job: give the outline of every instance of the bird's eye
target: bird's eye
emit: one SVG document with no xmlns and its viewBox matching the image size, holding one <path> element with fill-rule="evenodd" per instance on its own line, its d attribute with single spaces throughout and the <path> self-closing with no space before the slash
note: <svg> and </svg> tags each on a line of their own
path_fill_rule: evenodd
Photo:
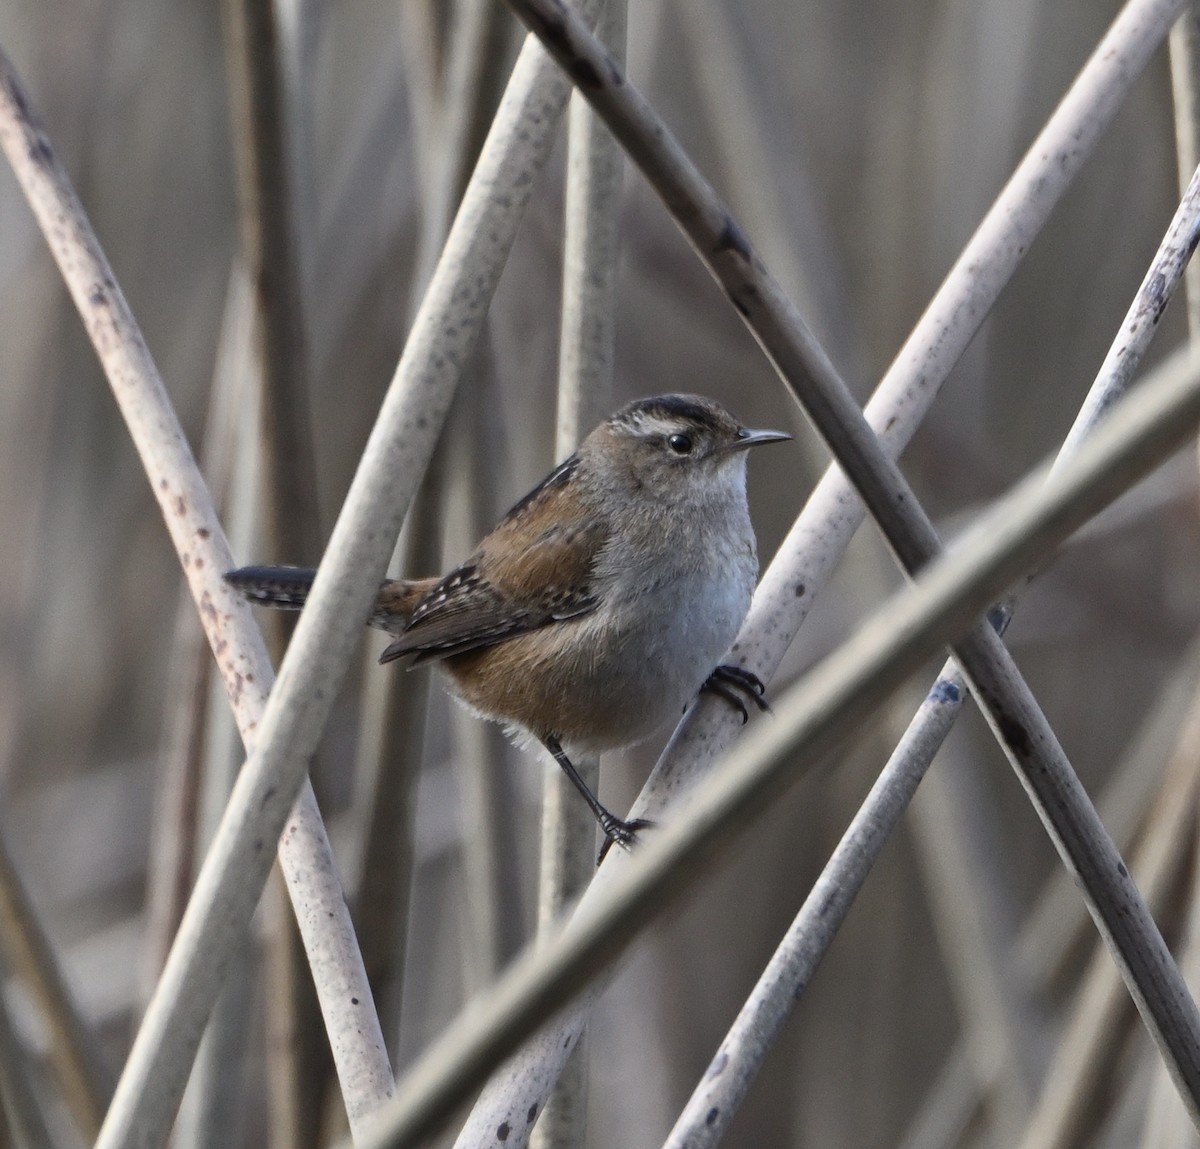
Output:
<svg viewBox="0 0 1200 1149">
<path fill-rule="evenodd" d="M 690 454 L 693 449 L 693 441 L 690 435 L 682 433 L 676 433 L 668 437 L 667 443 L 671 451 L 676 454 L 682 456 Z"/>
</svg>

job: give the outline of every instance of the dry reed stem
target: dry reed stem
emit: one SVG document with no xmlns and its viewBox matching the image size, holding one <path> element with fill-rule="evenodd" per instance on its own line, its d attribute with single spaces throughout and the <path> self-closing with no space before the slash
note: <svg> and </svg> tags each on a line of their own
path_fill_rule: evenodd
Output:
<svg viewBox="0 0 1200 1149">
<path fill-rule="evenodd" d="M 607 129 L 577 91 L 570 102 L 564 219 L 562 310 L 560 324 L 555 462 L 565 459 L 611 408 L 622 195 L 623 154 Z M 595 820 L 556 763 L 546 762 L 543 768 L 541 847 L 538 892 L 538 937 L 550 937 L 595 872 Z M 578 1043 L 531 1135 L 534 1149 L 574 1149 L 586 1140 L 588 1084 L 587 1040 Z M 627 0 L 606 0 L 595 33 L 619 62 L 624 63 Z M 600 761 L 581 758 L 574 765 L 593 793 L 599 793 Z"/>
<path fill-rule="evenodd" d="M 55 1149 L 55 1143 L 48 1130 L 45 1118 L 31 1084 L 28 1061 L 22 1044 L 15 1031 L 6 1001 L 0 999 L 0 1144 L 18 1149 Z M 0 962 L 0 981 L 8 972 Z"/>
<path fill-rule="evenodd" d="M 1169 53 L 1175 126 L 1176 152 L 1179 183 L 1184 187 L 1200 163 L 1200 11 L 1193 3 L 1172 28 L 1169 40 Z M 1155 1149 L 1159 1146 L 1194 1146 L 1198 1140 L 1162 1074 L 1155 1071 L 1147 1105 L 1141 1141 L 1142 1149 Z M 1193 874 L 1190 919 L 1184 938 L 1181 965 L 1190 984 L 1195 988 L 1200 970 L 1200 949 L 1197 945 L 1196 930 L 1197 906 L 1200 902 L 1200 887 Z M 1186 310 L 1190 337 L 1195 341 L 1200 335 L 1200 264 L 1191 260 L 1186 271 Z"/>
<path fill-rule="evenodd" d="M 1091 960 L 1071 1012 L 1071 1017 L 1054 1050 L 1050 1073 L 1019 1142 L 1021 1149 L 1063 1149 L 1075 1143 L 1083 1130 L 1095 1123 L 1097 1099 L 1102 1096 L 1120 1052 L 1119 1036 L 1131 1018 L 1127 1000 L 1112 964 L 1098 951 Z M 1200 787 L 1200 776 L 1195 767 L 1194 747 L 1200 735 L 1200 694 L 1181 727 L 1178 741 L 1144 839 L 1134 855 L 1139 882 L 1156 909 L 1164 905 L 1170 886 L 1183 870 L 1189 852 L 1193 850 L 1196 802 Z"/>
<path fill-rule="evenodd" d="M 357 794 L 354 806 L 363 826 L 354 882 L 360 935 L 370 980 L 380 1001 L 380 1014 L 392 1048 L 397 1048 L 401 1022 L 411 890 L 414 868 L 413 816 L 424 754 L 430 676 L 379 673 L 376 654 L 369 648 L 364 654 L 365 669 L 354 773 Z M 483 69 L 479 58 L 488 46 L 485 24 L 491 5 L 457 4 L 446 51 L 450 59 L 439 69 L 433 53 L 434 41 L 426 24 L 433 12 L 413 4 L 403 8 L 409 66 L 404 70 L 411 104 L 410 120 L 416 140 L 417 182 L 422 187 L 420 232 L 408 308 L 414 315 L 436 265 L 463 188 L 453 174 L 468 161 L 459 155 L 469 137 L 470 105 L 484 96 L 470 82 Z M 447 445 L 443 435 L 409 511 L 389 565 L 398 576 L 421 577 L 440 568 L 442 555 L 441 480 Z"/>
<path fill-rule="evenodd" d="M 49 1066 L 69 1112 L 86 1140 L 96 1137 L 113 1087 L 93 1035 L 81 1015 L 50 944 L 4 840 L 0 834 L 0 935 L 6 959 L 4 965 L 23 981 L 37 1005 L 40 1018 L 47 1031 Z"/>
<path fill-rule="evenodd" d="M 296 137 L 300 129 L 298 103 L 288 84 L 286 30 L 271 0 L 225 0 L 223 10 L 240 224 L 240 249 L 254 293 L 256 359 L 261 389 L 268 536 L 274 562 L 315 563 L 320 553 L 309 388 L 308 342 L 305 318 L 302 234 L 295 180 L 298 167 Z"/>
<path fill-rule="evenodd" d="M 464 928 L 469 941 L 463 952 L 463 983 L 467 996 L 491 984 L 498 973 L 518 949 L 523 938 L 522 885 L 516 867 L 523 830 L 513 772 L 508 768 L 509 741 L 495 724 L 481 722 L 459 705 L 450 707 L 451 766 L 458 796 L 461 833 L 460 864 L 464 898 Z M 447 461 L 444 505 L 448 513 L 443 561 L 449 567 L 469 555 L 488 526 L 485 494 L 497 466 L 495 413 L 498 405 L 490 324 L 474 366 L 480 385 L 462 395 L 444 443 Z"/>
<path fill-rule="evenodd" d="M 1007 1143 L 1021 1129 L 1043 1079 L 1046 1049 L 1039 1002 L 1008 943 L 1018 919 L 1009 871 L 998 863 L 1003 856 L 985 783 L 976 756 L 954 746 L 941 748 L 941 766 L 932 777 L 925 776 L 920 799 L 908 807 L 923 883 L 966 1050 L 980 1082 L 988 1083 L 986 1118 L 996 1144 Z M 760 1067 L 770 1043 L 762 1042 L 754 1051 Z"/>
<path fill-rule="evenodd" d="M 354 894 L 359 935 L 368 976 L 375 994 L 386 1039 L 395 1051 L 400 1030 L 411 893 L 414 867 L 414 820 L 417 789 L 424 754 L 429 677 L 379 673 L 377 656 L 371 648 L 367 653 L 354 768 L 354 810 L 361 824 L 360 845 L 348 882 Z M 436 500 L 426 485 L 416 494 L 397 549 L 400 575 L 417 575 L 434 568 L 440 555 Z"/>
<path fill-rule="evenodd" d="M 266 962 L 279 951 L 273 937 L 291 915 L 278 891 L 264 902 L 262 917 L 268 924 L 236 948 L 203 1034 L 174 1125 L 175 1149 L 218 1149 L 229 1144 L 240 1117 L 234 1100 L 243 1095 L 246 1072 L 245 1056 L 254 1029 L 268 1051 L 264 1066 L 269 1106 L 280 1077 L 275 1065 L 276 1019 L 265 1002 L 255 1001 L 255 983 L 274 976 Z M 216 449 L 229 456 L 225 475 L 218 486 L 231 549 L 249 554 L 262 534 L 262 461 L 261 406 L 256 387 L 238 384 L 240 380 L 252 381 L 250 327 L 252 312 L 249 285 L 244 276 L 235 272 L 235 288 L 230 297 L 228 342 L 222 341 L 213 391 L 227 390 L 226 431 L 205 443 L 205 456 Z M 211 673 L 204 708 L 203 750 L 192 870 L 198 868 L 216 833 L 245 755 L 241 740 L 221 685 Z M 270 1112 L 271 1138 L 279 1138 L 278 1119 L 290 1120 L 293 1110 L 275 1104 Z M 254 1016 L 255 1026 L 246 1025 L 247 1016 Z"/>
<path fill-rule="evenodd" d="M 222 11 L 239 224 L 239 248 L 253 290 L 254 374 L 262 440 L 265 553 L 258 560 L 313 566 L 321 553 L 310 393 L 309 341 L 305 311 L 304 237 L 313 234 L 312 220 L 302 219 L 300 188 L 312 182 L 301 170 L 299 141 L 305 124 L 290 62 L 298 54 L 301 31 L 274 0 L 224 0 Z M 267 1062 L 270 1139 L 278 1149 L 316 1149 L 329 1069 L 317 998 L 308 971 L 301 934 L 279 916 L 279 927 L 269 933 L 263 1003 L 269 1046 L 276 1053 Z M 278 664 L 293 620 L 279 614 L 267 620 L 268 642 Z M 267 902 L 286 901 L 286 887 L 276 876 L 266 887 Z M 380 1065 L 380 1079 L 391 1070 L 385 1054 Z M 346 1017 L 333 1020 L 332 1029 L 345 1030 Z"/>
<path fill-rule="evenodd" d="M 1141 885 L 1145 874 L 1143 859 L 1147 838 L 1163 833 L 1156 811 L 1165 809 L 1161 795 L 1178 784 L 1163 776 L 1163 761 L 1178 759 L 1171 753 L 1200 685 L 1200 642 L 1195 641 L 1169 677 L 1170 684 L 1155 710 L 1142 724 L 1097 804 L 1104 820 L 1133 859 L 1133 870 Z M 1023 978 L 1043 993 L 1048 993 L 1054 980 L 1061 977 L 1071 955 L 1091 932 L 1086 912 L 1064 870 L 1054 869 L 1015 939 L 1016 958 Z M 940 1074 L 908 1126 L 900 1144 L 906 1149 L 953 1143 L 953 1138 L 937 1131 L 951 1128 L 964 1129 L 977 1111 L 992 1082 L 971 1078 L 961 1040 L 950 1051 Z M 1186 848 L 1183 842 L 1176 842 L 1175 852 Z"/>
<path fill-rule="evenodd" d="M 1193 3 L 1175 23 L 1169 36 L 1169 51 L 1175 120 L 1176 150 L 1180 189 L 1185 189 L 1200 165 L 1200 12 Z M 1186 274 L 1188 328 L 1193 340 L 1200 334 L 1200 265 L 1192 261 Z"/>
<path fill-rule="evenodd" d="M 856 328 L 853 303 L 848 295 L 843 257 L 833 244 L 828 210 L 821 205 L 810 166 L 803 162 L 786 164 L 776 142 L 783 138 L 795 147 L 795 125 L 783 122 L 783 106 L 757 69 L 749 41 L 751 24 L 739 9 L 714 0 L 685 3 L 686 16 L 680 21 L 692 61 L 705 77 L 696 94 L 704 103 L 705 116 L 718 136 L 722 152 L 722 173 L 729 188 L 728 198 L 761 251 L 770 251 L 774 274 L 820 336 L 834 362 L 839 363 L 851 378 L 860 378 L 863 342 Z"/>
</svg>

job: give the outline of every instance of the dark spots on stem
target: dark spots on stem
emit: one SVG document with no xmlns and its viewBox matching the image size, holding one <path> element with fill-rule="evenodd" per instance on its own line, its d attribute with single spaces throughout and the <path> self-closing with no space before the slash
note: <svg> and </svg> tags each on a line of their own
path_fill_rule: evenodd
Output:
<svg viewBox="0 0 1200 1149">
<path fill-rule="evenodd" d="M 1027 756 L 1032 748 L 1032 740 L 1028 730 L 1020 720 L 1001 709 L 997 709 L 995 713 L 995 720 L 1004 741 L 1010 747 L 1021 757 Z"/>
<path fill-rule="evenodd" d="M 53 164 L 53 152 L 46 137 L 40 130 L 31 129 L 28 137 L 28 154 L 31 161 L 38 166 L 48 170 Z"/>
<path fill-rule="evenodd" d="M 1169 302 L 1166 277 L 1163 273 L 1159 272 L 1153 275 L 1147 285 L 1146 296 L 1152 315 L 1151 321 L 1153 325 L 1157 325 Z"/>
</svg>

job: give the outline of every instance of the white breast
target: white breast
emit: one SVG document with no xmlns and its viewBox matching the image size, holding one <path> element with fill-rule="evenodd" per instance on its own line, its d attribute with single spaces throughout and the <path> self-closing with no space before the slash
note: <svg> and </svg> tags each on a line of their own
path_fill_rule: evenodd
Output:
<svg viewBox="0 0 1200 1149">
<path fill-rule="evenodd" d="M 653 554 L 636 542 L 611 548 L 597 568 L 597 578 L 605 587 L 602 609 L 580 621 L 584 644 L 591 654 L 591 676 L 597 694 L 604 694 L 611 721 L 597 724 L 595 737 L 580 743 L 581 750 L 596 752 L 641 740 L 663 724 L 676 721 L 731 646 L 749 607 L 758 572 L 754 538 L 744 500 L 736 500 L 718 515 L 706 514 L 697 522 L 661 522 Z"/>
</svg>

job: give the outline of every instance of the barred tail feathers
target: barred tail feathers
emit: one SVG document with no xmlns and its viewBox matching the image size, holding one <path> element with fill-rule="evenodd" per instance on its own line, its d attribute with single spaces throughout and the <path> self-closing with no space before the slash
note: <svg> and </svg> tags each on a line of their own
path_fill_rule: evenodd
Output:
<svg viewBox="0 0 1200 1149">
<path fill-rule="evenodd" d="M 315 571 L 307 568 L 284 566 L 250 566 L 227 572 L 223 578 L 250 602 L 285 610 L 301 610 L 305 604 L 315 578 Z M 396 636 L 404 631 L 416 602 L 437 580 L 385 580 L 381 585 L 373 610 L 366 620 L 368 625 Z"/>
<path fill-rule="evenodd" d="M 225 580 L 251 602 L 286 610 L 301 610 L 310 592 L 316 571 L 307 568 L 280 566 L 249 566 L 228 572 L 224 576 Z"/>
</svg>

